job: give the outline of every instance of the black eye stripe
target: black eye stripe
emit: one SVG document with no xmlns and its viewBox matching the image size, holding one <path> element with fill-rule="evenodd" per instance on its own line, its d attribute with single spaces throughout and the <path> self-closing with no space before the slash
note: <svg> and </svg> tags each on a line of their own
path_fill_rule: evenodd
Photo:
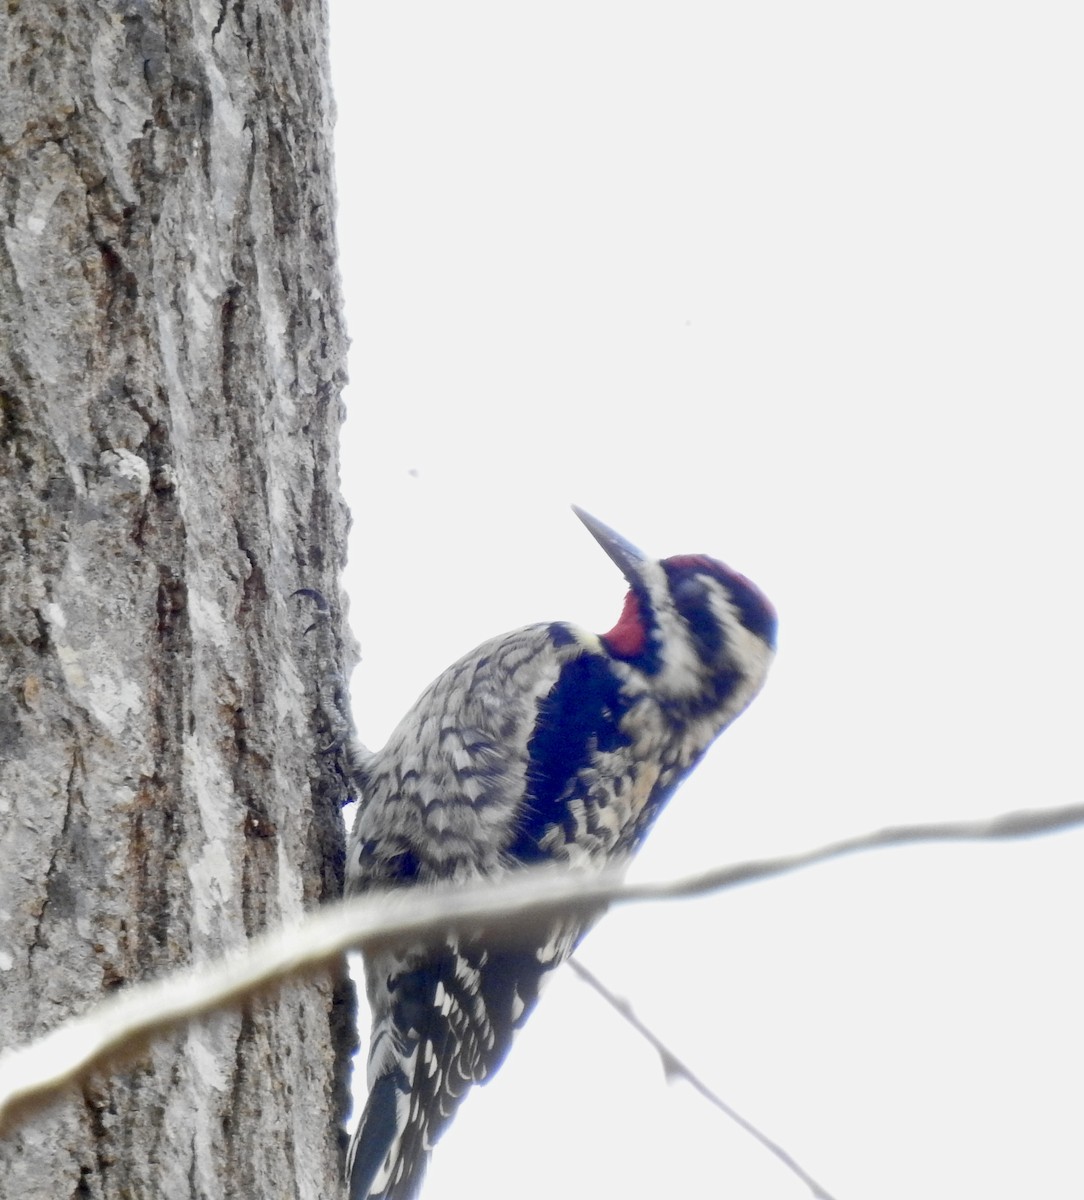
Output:
<svg viewBox="0 0 1084 1200">
<path fill-rule="evenodd" d="M 737 610 L 742 624 L 751 632 L 759 637 L 769 646 L 774 648 L 775 644 L 777 622 L 774 610 L 764 599 L 758 590 L 741 576 L 736 575 L 726 582 L 729 601 Z"/>
<path fill-rule="evenodd" d="M 671 593 L 676 609 L 688 626 L 699 656 L 705 662 L 713 662 L 719 654 L 723 641 L 723 628 L 711 608 L 708 583 L 700 574 L 682 574 L 671 578 Z"/>
<path fill-rule="evenodd" d="M 775 646 L 777 621 L 774 610 L 758 589 L 742 576 L 724 565 L 709 559 L 687 557 L 663 561 L 675 607 L 689 625 L 700 652 L 717 653 L 726 634 L 709 605 L 710 581 L 714 580 L 723 590 L 727 602 L 736 612 L 743 626 L 771 647 Z"/>
</svg>

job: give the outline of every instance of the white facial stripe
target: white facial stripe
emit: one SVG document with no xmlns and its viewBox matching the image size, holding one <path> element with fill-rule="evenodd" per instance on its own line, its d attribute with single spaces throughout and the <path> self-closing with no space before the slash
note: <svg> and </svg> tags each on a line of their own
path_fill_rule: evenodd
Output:
<svg viewBox="0 0 1084 1200">
<path fill-rule="evenodd" d="M 712 672 L 712 666 L 702 662 L 688 627 L 673 605 L 665 572 L 659 562 L 644 563 L 642 578 L 647 588 L 658 630 L 661 661 L 653 683 L 658 690 L 676 698 L 697 693 L 703 688 L 706 675 Z M 750 682 L 750 688 L 741 688 L 739 711 L 760 688 L 773 655 L 772 649 L 742 623 L 740 612 L 721 581 L 705 573 L 702 578 L 711 612 L 721 625 L 726 642 L 728 654 L 734 666 Z"/>
<path fill-rule="evenodd" d="M 723 627 L 731 660 L 745 678 L 756 682 L 757 689 L 764 678 L 773 656 L 773 651 L 761 638 L 749 630 L 742 622 L 739 610 L 730 598 L 723 586 L 717 580 L 708 580 L 709 586 L 708 596 L 712 611 Z"/>
<path fill-rule="evenodd" d="M 647 588 L 657 635 L 656 645 L 660 650 L 661 656 L 658 670 L 654 677 L 656 686 L 662 691 L 678 696 L 698 690 L 703 681 L 703 668 L 684 621 L 675 610 L 670 595 L 668 578 L 660 563 L 653 561 L 642 564 L 641 577 Z"/>
</svg>

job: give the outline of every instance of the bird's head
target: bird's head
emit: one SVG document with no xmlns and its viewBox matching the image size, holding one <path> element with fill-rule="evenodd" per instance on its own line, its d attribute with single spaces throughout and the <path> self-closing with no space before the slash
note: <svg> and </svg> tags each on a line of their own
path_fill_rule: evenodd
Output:
<svg viewBox="0 0 1084 1200">
<path fill-rule="evenodd" d="M 777 620 L 773 606 L 753 583 L 720 561 L 703 555 L 683 555 L 657 560 L 648 557 L 603 523 L 574 505 L 574 511 L 627 579 L 629 588 L 618 623 L 600 638 L 609 654 L 646 676 L 651 690 L 661 700 L 693 710 L 722 709 L 729 720 L 750 702 L 762 685 L 774 653 Z"/>
</svg>

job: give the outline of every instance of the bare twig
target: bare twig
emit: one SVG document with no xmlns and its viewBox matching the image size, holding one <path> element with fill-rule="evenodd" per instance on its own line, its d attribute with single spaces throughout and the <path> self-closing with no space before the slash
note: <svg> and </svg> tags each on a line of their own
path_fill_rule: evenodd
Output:
<svg viewBox="0 0 1084 1200">
<path fill-rule="evenodd" d="M 589 875 L 548 870 L 528 871 L 499 885 L 483 884 L 455 889 L 409 890 L 330 905 L 290 926 L 253 940 L 245 949 L 149 983 L 130 987 L 29 1045 L 0 1054 L 0 1132 L 56 1097 L 64 1088 L 108 1064 L 131 1058 L 153 1037 L 216 1010 L 238 1004 L 289 979 L 318 972 L 348 950 L 375 947 L 459 925 L 485 924 L 487 930 L 510 932 L 557 912 L 594 912 L 612 902 L 665 899 L 698 895 L 777 875 L 859 851 L 924 842 L 1014 838 L 1062 830 L 1084 822 L 1084 804 L 1062 808 L 1009 814 L 985 821 L 894 827 L 797 854 L 715 869 L 674 881 L 625 885 L 615 871 Z"/>
<path fill-rule="evenodd" d="M 716 1093 L 647 1026 L 637 1017 L 628 1000 L 614 994 L 587 968 L 576 958 L 569 960 L 569 966 L 590 986 L 634 1029 L 652 1046 L 659 1055 L 667 1079 L 681 1078 L 771 1153 L 806 1185 L 817 1200 L 835 1200 L 832 1196 L 797 1163 L 790 1154 L 729 1105 Z"/>
</svg>

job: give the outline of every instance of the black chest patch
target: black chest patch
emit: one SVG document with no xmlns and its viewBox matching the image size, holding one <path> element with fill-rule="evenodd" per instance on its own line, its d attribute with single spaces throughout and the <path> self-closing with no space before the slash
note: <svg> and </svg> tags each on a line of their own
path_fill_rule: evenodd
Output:
<svg viewBox="0 0 1084 1200">
<path fill-rule="evenodd" d="M 630 704 L 607 660 L 601 655 L 586 653 L 564 665 L 555 685 L 539 706 L 538 718 L 528 748 L 527 792 L 522 821 L 515 841 L 508 848 L 508 853 L 523 862 L 535 862 L 549 857 L 549 852 L 540 849 L 540 842 L 548 827 L 568 824 L 567 801 L 577 798 L 575 783 L 578 773 L 596 763 L 599 753 L 612 752 L 631 744 L 631 739 L 621 726 Z"/>
</svg>

